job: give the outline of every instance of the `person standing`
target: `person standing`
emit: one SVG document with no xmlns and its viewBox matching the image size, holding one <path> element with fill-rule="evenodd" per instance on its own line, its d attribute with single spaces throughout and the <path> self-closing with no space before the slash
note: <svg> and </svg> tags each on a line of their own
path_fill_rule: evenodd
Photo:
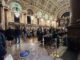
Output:
<svg viewBox="0 0 80 60">
<path fill-rule="evenodd" d="M 4 56 L 5 56 L 7 52 L 6 51 L 6 40 L 5 36 L 2 32 L 1 30 L 0 33 L 0 60 L 4 60 Z"/>
<path fill-rule="evenodd" d="M 38 41 L 42 43 L 43 35 L 41 27 L 39 29 L 38 27 L 37 33 Z"/>
<path fill-rule="evenodd" d="M 15 40 L 17 44 L 20 44 L 20 38 L 21 32 L 19 27 L 18 26 L 15 30 Z"/>
<path fill-rule="evenodd" d="M 23 33 L 24 37 L 24 41 L 26 41 L 27 36 L 27 32 L 25 27 L 24 26 Z"/>
</svg>

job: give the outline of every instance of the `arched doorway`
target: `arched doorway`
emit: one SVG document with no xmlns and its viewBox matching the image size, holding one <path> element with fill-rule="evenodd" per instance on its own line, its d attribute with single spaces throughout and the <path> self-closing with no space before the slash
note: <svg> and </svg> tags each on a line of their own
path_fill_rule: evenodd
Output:
<svg viewBox="0 0 80 60">
<path fill-rule="evenodd" d="M 20 17 L 16 17 L 14 14 L 14 22 L 16 23 L 20 23 Z"/>
<path fill-rule="evenodd" d="M 28 16 L 27 17 L 27 24 L 31 24 L 31 17 L 33 14 L 33 13 L 32 9 L 28 9 L 27 12 Z"/>
<path fill-rule="evenodd" d="M 61 17 L 61 18 L 65 17 L 70 16 L 70 12 L 65 12 Z"/>
</svg>

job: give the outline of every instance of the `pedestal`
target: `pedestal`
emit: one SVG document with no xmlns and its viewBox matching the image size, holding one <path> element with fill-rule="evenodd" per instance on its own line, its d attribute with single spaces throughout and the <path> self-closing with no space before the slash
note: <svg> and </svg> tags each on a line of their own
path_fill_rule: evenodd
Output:
<svg viewBox="0 0 80 60">
<path fill-rule="evenodd" d="M 70 49 L 77 50 L 77 51 L 80 50 L 80 25 L 73 25 L 69 27 L 68 28 L 68 46 Z"/>
</svg>

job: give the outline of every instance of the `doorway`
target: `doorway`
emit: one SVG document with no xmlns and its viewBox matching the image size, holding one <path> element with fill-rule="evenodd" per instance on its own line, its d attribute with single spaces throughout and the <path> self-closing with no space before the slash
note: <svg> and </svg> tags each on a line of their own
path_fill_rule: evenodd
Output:
<svg viewBox="0 0 80 60">
<path fill-rule="evenodd" d="M 31 24 L 31 17 L 29 16 L 27 16 L 27 24 Z"/>
<path fill-rule="evenodd" d="M 19 23 L 20 23 L 20 18 L 15 16 L 14 14 L 14 22 Z"/>
</svg>

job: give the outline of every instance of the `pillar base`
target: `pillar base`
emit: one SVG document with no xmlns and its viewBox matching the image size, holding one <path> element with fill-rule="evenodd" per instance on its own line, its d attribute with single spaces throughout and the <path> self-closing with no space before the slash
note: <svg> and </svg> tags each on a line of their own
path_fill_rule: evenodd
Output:
<svg viewBox="0 0 80 60">
<path fill-rule="evenodd" d="M 80 50 L 80 24 L 73 24 L 73 25 L 68 27 L 68 45 L 69 49 L 75 50 L 78 51 Z"/>
</svg>

